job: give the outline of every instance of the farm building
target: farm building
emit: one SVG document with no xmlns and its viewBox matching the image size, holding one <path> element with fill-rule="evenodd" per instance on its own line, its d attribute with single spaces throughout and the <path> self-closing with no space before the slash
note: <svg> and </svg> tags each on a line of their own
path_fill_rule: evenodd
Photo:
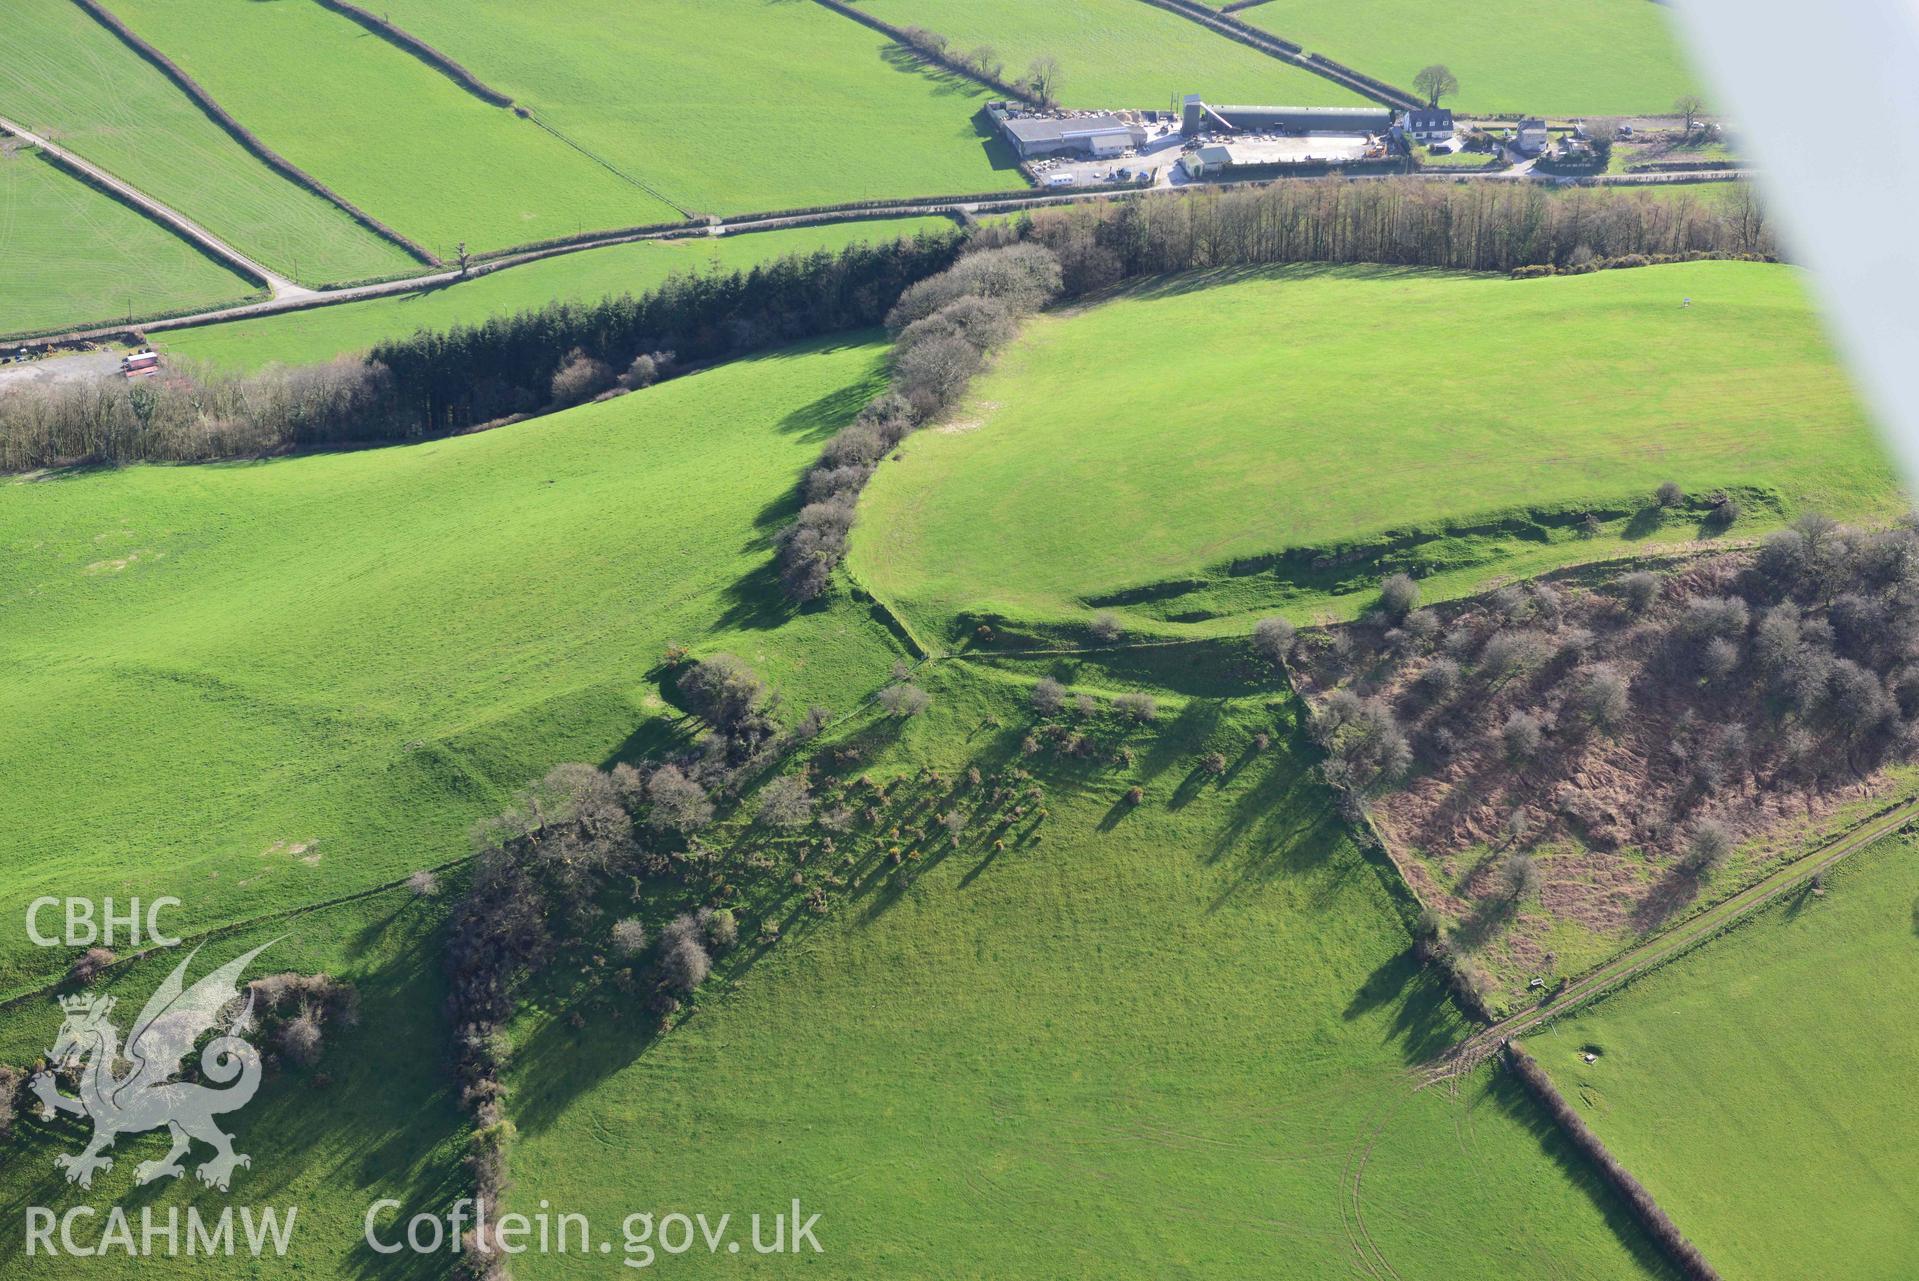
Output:
<svg viewBox="0 0 1919 1281">
<path fill-rule="evenodd" d="M 1205 103 L 1199 94 L 1187 94 L 1183 100 L 1181 132 L 1188 135 L 1206 132 L 1285 134 L 1385 134 L 1393 127 L 1393 114 L 1384 108 L 1296 107 L 1241 105 L 1215 106 Z"/>
<path fill-rule="evenodd" d="M 1397 127 L 1408 138 L 1421 143 L 1442 142 L 1452 137 L 1455 131 L 1455 123 L 1451 109 L 1435 107 L 1409 110 L 1400 117 Z"/>
<path fill-rule="evenodd" d="M 1182 157 L 1181 164 L 1190 179 L 1200 180 L 1210 175 L 1217 177 L 1225 170 L 1233 166 L 1235 161 L 1231 148 L 1223 144 L 1207 144 Z"/>
<path fill-rule="evenodd" d="M 1076 153 L 1099 157 L 1117 156 L 1129 148 L 1143 144 L 1146 139 L 1145 128 L 1114 115 L 1101 113 L 1078 116 L 1003 116 L 1000 121 L 1001 130 L 1022 160 L 1064 153 Z"/>
<path fill-rule="evenodd" d="M 1272 172 L 1287 166 L 1334 165 L 1386 159 L 1386 144 L 1376 136 L 1321 134 L 1282 137 L 1242 135 L 1225 142 L 1210 142 L 1188 151 L 1179 162 L 1189 181 L 1221 181 L 1255 172 Z"/>
</svg>

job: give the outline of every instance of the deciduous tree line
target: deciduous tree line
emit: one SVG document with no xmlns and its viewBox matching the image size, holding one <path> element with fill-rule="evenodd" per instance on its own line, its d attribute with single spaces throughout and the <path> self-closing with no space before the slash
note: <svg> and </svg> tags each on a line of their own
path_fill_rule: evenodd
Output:
<svg viewBox="0 0 1919 1281">
<path fill-rule="evenodd" d="M 1600 188 L 1553 195 L 1530 185 L 1478 183 L 1447 185 L 1408 180 L 1279 183 L 1195 194 L 1157 194 L 1043 210 L 960 237 L 951 232 L 782 259 L 742 273 L 677 277 L 649 294 L 546 307 L 381 343 L 363 359 L 243 376 L 185 369 L 157 382 L 30 386 L 0 394 L 0 471 L 78 462 L 193 461 L 322 446 L 424 438 L 554 409 L 620 390 L 618 375 L 641 357 L 671 351 L 682 369 L 786 342 L 880 324 L 913 285 L 952 267 L 962 252 L 1037 245 L 1057 258 L 1063 296 L 1076 296 L 1139 276 L 1229 266 L 1303 262 L 1366 262 L 1479 270 L 1576 269 L 1595 263 L 1637 263 L 1692 256 L 1775 257 L 1776 245 L 1764 210 L 1744 185 L 1722 205 Z M 996 323 L 978 330 L 949 316 L 913 338 L 930 346 L 904 369 L 925 396 L 954 385 L 967 358 L 933 338 L 1001 341 Z M 865 418 L 873 426 L 898 416 L 875 407 Z M 940 309 L 902 316 L 897 330 Z"/>
<path fill-rule="evenodd" d="M 894 337 L 891 386 L 830 440 L 803 480 L 804 505 L 795 521 L 782 532 L 778 546 L 781 584 L 791 600 L 805 602 L 820 597 L 845 554 L 859 494 L 881 460 L 907 435 L 954 404 L 988 356 L 1013 338 L 1019 319 L 1043 307 L 1060 293 L 1060 264 L 1051 252 L 1035 244 L 1015 243 L 964 255 L 951 268 L 909 287 L 886 317 Z"/>
<path fill-rule="evenodd" d="M 691 880 L 719 857 L 699 835 L 715 819 L 716 803 L 736 798 L 741 785 L 787 748 L 816 734 L 827 720 L 824 709 L 812 708 L 794 729 L 780 728 L 777 699 L 745 662 L 725 653 L 692 663 L 676 650 L 667 661 L 679 667 L 676 686 L 679 702 L 713 731 L 675 759 L 600 769 L 588 764 L 559 764 L 472 833 L 475 856 L 467 889 L 453 909 L 447 947 L 455 1071 L 471 1123 L 467 1163 L 489 1220 L 507 1183 L 507 1153 L 515 1130 L 506 1116 L 503 1076 L 510 1052 L 503 1028 L 527 983 L 568 951 L 599 952 L 596 966 L 611 957 L 610 982 L 665 1019 L 708 977 L 715 956 L 737 943 L 739 927 L 731 910 L 703 905 L 681 913 L 659 928 L 657 946 L 641 918 L 623 913 L 641 904 L 640 886 L 665 879 Z M 776 782 L 762 799 L 760 821 L 777 827 L 810 820 L 812 803 L 804 788 Z M 461 1260 L 469 1276 L 500 1277 L 499 1252 L 476 1251 L 469 1239 Z M 415 877 L 415 893 L 435 892 L 432 878 Z"/>
<path fill-rule="evenodd" d="M 1581 188 L 1554 194 L 1534 185 L 1480 182 L 1436 183 L 1416 178 L 1343 181 L 1279 181 L 1265 186 L 1161 194 L 1033 211 L 1005 226 L 982 229 L 981 244 L 1016 239 L 1041 243 L 1060 257 L 1068 296 L 1095 290 L 1138 276 L 1233 266 L 1303 262 L 1373 263 L 1508 272 L 1527 267 L 1570 268 L 1576 260 L 1724 255 L 1774 259 L 1779 251 L 1766 213 L 1749 186 L 1741 185 L 1721 204 L 1623 189 Z"/>
<path fill-rule="evenodd" d="M 734 357 L 766 346 L 878 325 L 908 286 L 951 265 L 960 247 L 958 233 L 928 233 L 884 243 L 787 257 L 744 272 L 677 276 L 655 291 L 585 303 L 561 303 L 443 331 L 424 331 L 381 343 L 363 358 L 343 357 L 327 364 L 241 375 L 196 368 L 175 369 L 159 379 L 131 382 L 116 376 L 85 383 L 35 384 L 0 393 L 0 470 L 15 471 L 60 464 L 196 461 L 328 446 L 426 438 L 569 405 L 616 389 L 615 371 L 627 371 L 639 357 L 672 351 L 681 367 Z"/>
</svg>

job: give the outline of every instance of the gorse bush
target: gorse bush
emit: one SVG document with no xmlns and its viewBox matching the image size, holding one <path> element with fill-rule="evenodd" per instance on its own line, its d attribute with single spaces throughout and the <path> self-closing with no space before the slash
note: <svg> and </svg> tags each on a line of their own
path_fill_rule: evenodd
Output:
<svg viewBox="0 0 1919 1281">
<path fill-rule="evenodd" d="M 1404 619 L 1417 605 L 1420 598 L 1420 591 L 1416 582 L 1408 574 L 1396 573 L 1383 580 L 1380 596 L 1380 607 L 1390 619 L 1397 622 Z"/>
<path fill-rule="evenodd" d="M 1296 635 L 1296 628 L 1290 621 L 1281 617 L 1269 617 L 1256 622 L 1252 636 L 1252 645 L 1256 654 L 1275 666 L 1283 665 L 1291 652 Z"/>
<path fill-rule="evenodd" d="M 1041 678 L 1036 684 L 1030 696 L 1033 708 L 1040 716 L 1052 716 L 1060 711 L 1065 702 L 1066 688 L 1061 682 L 1049 676 Z"/>
</svg>

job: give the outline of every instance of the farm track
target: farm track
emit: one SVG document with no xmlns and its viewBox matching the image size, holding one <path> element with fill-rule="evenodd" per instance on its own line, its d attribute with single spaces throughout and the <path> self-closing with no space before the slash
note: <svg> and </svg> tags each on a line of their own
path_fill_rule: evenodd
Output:
<svg viewBox="0 0 1919 1281">
<path fill-rule="evenodd" d="M 509 252 L 469 268 L 465 279 L 570 253 L 648 240 L 672 240 L 900 217 L 993 215 L 1026 209 L 1135 197 L 1142 191 L 1133 188 L 1072 193 L 1017 193 L 981 200 L 903 202 L 844 210 L 765 212 L 728 223 L 688 224 L 633 231 L 616 231 L 560 245 Z M 246 270 L 282 284 L 272 300 L 124 324 L 29 336 L 0 336 L 0 340 L 45 347 L 118 338 L 134 332 L 150 333 L 396 295 L 452 284 L 463 278 L 459 270 L 450 269 L 331 290 L 310 290 L 253 265 Z M 163 205 L 140 194 L 132 186 L 110 178 L 114 189 L 138 196 L 138 206 L 185 234 L 181 224 L 194 227 L 207 240 L 198 243 L 223 246 L 222 260 L 253 262 Z M 1650 176 L 1644 180 L 1608 182 L 1605 186 L 1667 186 L 1691 182 L 1743 180 L 1754 176 L 1747 169 Z M 1403 177 L 1436 182 L 1519 182 L 1531 179 L 1507 173 L 1457 174 L 1431 171 L 1406 175 L 1354 175 L 1352 181 Z M 1169 190 L 1216 190 L 1255 184 L 1193 183 Z M 0 129 L 34 142 L 35 136 L 0 118 Z M 1274 181 L 1325 181 L 1311 178 Z"/>
<path fill-rule="evenodd" d="M 1452 1080 L 1492 1056 L 1507 1042 L 1536 1029 L 1676 958 L 1736 925 L 1859 850 L 1897 832 L 1919 818 L 1919 796 L 1869 818 L 1818 849 L 1712 907 L 1681 927 L 1641 944 L 1583 976 L 1549 1002 L 1495 1022 L 1416 1071 L 1422 1087 Z"/>
<path fill-rule="evenodd" d="M 274 303 L 290 302 L 317 296 L 315 292 L 291 281 L 244 254 L 191 219 L 63 147 L 5 117 L 0 117 L 0 132 L 13 135 L 60 162 L 61 167 L 78 172 L 87 181 L 94 183 L 196 246 L 219 262 L 269 289 Z"/>
</svg>

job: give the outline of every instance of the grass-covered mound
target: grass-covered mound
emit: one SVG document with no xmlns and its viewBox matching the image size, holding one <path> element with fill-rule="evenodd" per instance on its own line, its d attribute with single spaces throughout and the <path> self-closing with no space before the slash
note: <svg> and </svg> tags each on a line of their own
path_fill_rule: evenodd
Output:
<svg viewBox="0 0 1919 1281">
<path fill-rule="evenodd" d="M 820 1215 L 821 1274 L 842 1277 L 1198 1275 L 1500 1275 L 1560 1269 L 1589 1278 L 1658 1274 L 1635 1230 L 1510 1079 L 1480 1075 L 1448 1091 L 1413 1092 L 1407 1068 L 1466 1031 L 1435 973 L 1417 965 L 1389 871 L 1354 848 L 1310 773 L 1294 700 L 1223 646 L 1114 655 L 1106 663 L 932 664 L 918 673 L 932 706 L 913 719 L 869 713 L 841 724 L 811 748 L 816 827 L 753 826 L 753 797 L 730 823 L 706 892 L 737 911 L 742 939 L 667 1032 L 603 962 L 555 968 L 553 991 L 517 1025 L 510 1114 L 519 1128 L 505 1208 L 528 1211 L 544 1200 L 606 1220 L 635 1209 L 769 1211 L 795 1198 Z M 528 1278 L 588 1275 L 590 1260 L 523 1257 L 514 1272 Z M 1048 672 L 1069 685 L 1063 711 L 1041 718 L 1030 707 L 1035 680 Z M 737 1266 L 700 1248 L 672 1265 L 705 1274 Z M 1121 694 L 1155 698 L 1154 720 L 1129 719 Z"/>
<path fill-rule="evenodd" d="M 985 129 L 977 112 L 994 94 L 972 80 L 918 63 L 884 35 L 817 5 L 779 0 L 650 0 L 642 13 L 588 12 L 565 0 L 396 0 L 381 9 L 393 22 L 430 41 L 583 146 L 690 209 L 727 214 L 904 195 L 962 193 L 1025 187 L 1011 153 Z"/>
<path fill-rule="evenodd" d="M 1726 1276 L 1779 1279 L 1818 1275 L 1888 1280 L 1908 1274 L 1919 1236 L 1910 1190 L 1919 1176 L 1919 1136 L 1910 1102 L 1913 1009 L 1919 1002 L 1918 848 L 1908 835 L 1855 855 L 1826 876 L 1822 891 L 1802 889 L 1730 933 L 1526 1043 L 1575 1107 Z"/>
<path fill-rule="evenodd" d="M 949 38 L 956 52 L 988 46 L 997 51 L 1009 77 L 1020 77 L 1035 58 L 1052 57 L 1060 64 L 1057 99 L 1070 108 L 1165 108 L 1186 92 L 1201 92 L 1213 103 L 1365 106 L 1365 100 L 1339 84 L 1211 32 L 1176 14 L 1131 0 L 1080 0 L 1072 4 L 1037 4 L 1024 0 L 858 0 L 861 8 L 901 27 L 924 27 Z"/>
<path fill-rule="evenodd" d="M 1402 269 L 1303 267 L 1157 279 L 1096 305 L 1037 318 L 942 429 L 918 433 L 865 490 L 850 563 L 862 580 L 932 637 L 969 637 L 962 613 L 1001 613 L 1014 620 L 1082 621 L 1099 605 L 1130 608 L 1141 628 L 1244 632 L 1251 612 L 1352 613 L 1369 600 L 1380 556 L 1428 581 L 1429 600 L 1497 572 L 1519 573 L 1697 537 L 1699 524 L 1635 521 L 1659 483 L 1676 479 L 1690 494 L 1742 488 L 1748 529 L 1805 505 L 1844 515 L 1885 515 L 1895 505 L 1895 481 L 1789 267 L 1707 262 L 1529 281 Z M 1602 518 L 1596 536 L 1581 528 L 1586 512 Z"/>
<path fill-rule="evenodd" d="M 650 673 L 669 642 L 737 651 L 783 689 L 797 709 L 813 701 L 844 711 L 881 679 L 898 652 L 864 607 L 844 600 L 795 616 L 779 601 L 767 538 L 792 513 L 794 476 L 877 386 L 880 347 L 847 341 L 785 350 L 516 427 L 408 447 L 207 467 L 143 467 L 12 480 L 0 505 L 1 715 L 9 740 L 0 775 L 17 817 L 0 836 L 0 901 L 22 906 L 38 893 L 178 895 L 192 927 L 327 898 L 465 854 L 467 825 L 552 764 L 647 746 L 676 719 Z M 28 948 L 17 930 L 0 942 L 0 991 L 63 965 L 68 958 Z"/>
<path fill-rule="evenodd" d="M 648 292 L 674 275 L 741 271 L 786 255 L 838 250 L 856 242 L 878 243 L 927 231 L 949 231 L 954 224 L 944 216 L 843 223 L 720 237 L 638 242 L 546 258 L 453 284 L 363 301 L 164 332 L 154 340 L 167 353 L 234 369 L 257 369 L 274 362 L 290 365 L 322 362 L 424 329 L 443 330 L 558 302 L 592 302 L 610 295 Z"/>
<path fill-rule="evenodd" d="M 1248 8 L 1238 17 L 1375 76 L 1409 89 L 1420 69 L 1435 62 L 1449 66 L 1461 88 L 1445 105 L 1472 112 L 1549 113 L 1556 116 L 1618 115 L 1671 112 L 1676 97 L 1697 88 L 1671 16 L 1659 5 L 1642 0 L 1588 0 L 1544 9 L 1528 0 L 1495 0 L 1474 8 L 1470 22 L 1434 22 L 1435 13 L 1405 0 L 1291 0 Z"/>
<path fill-rule="evenodd" d="M 259 291 L 254 286 L 167 229 L 54 166 L 33 149 L 0 149 L 0 334 L 30 332 L 55 326 L 113 320 L 243 300 Z"/>
</svg>

